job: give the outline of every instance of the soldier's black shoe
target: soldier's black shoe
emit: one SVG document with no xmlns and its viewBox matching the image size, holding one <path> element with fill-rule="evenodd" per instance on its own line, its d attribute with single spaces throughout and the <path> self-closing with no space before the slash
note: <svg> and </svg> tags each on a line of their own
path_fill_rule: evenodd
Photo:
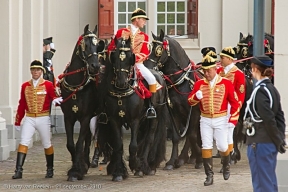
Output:
<svg viewBox="0 0 288 192">
<path fill-rule="evenodd" d="M 213 174 L 214 176 L 213 167 L 213 162 L 212 158 L 203 158 L 203 161 L 205 173 L 207 177 L 206 178 L 205 183 L 204 181 L 204 186 L 208 186 L 213 184 Z"/>
<path fill-rule="evenodd" d="M 150 118 L 156 118 L 157 116 L 156 112 L 153 106 L 151 106 L 151 107 L 147 109 L 146 113 L 146 117 L 149 119 Z"/>
<path fill-rule="evenodd" d="M 53 167 L 47 167 L 45 178 L 53 178 L 54 174 L 54 171 Z"/>
<path fill-rule="evenodd" d="M 226 156 L 224 156 L 222 157 L 223 163 L 223 176 L 224 180 L 228 180 L 230 176 L 230 162 L 229 164 L 230 160 L 230 155 Z"/>
</svg>

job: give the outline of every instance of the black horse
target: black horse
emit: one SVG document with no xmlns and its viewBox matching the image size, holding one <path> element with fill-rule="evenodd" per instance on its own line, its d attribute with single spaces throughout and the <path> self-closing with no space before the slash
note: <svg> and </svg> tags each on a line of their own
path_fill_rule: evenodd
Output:
<svg viewBox="0 0 288 192">
<path fill-rule="evenodd" d="M 134 78 L 134 70 L 135 56 L 132 51 L 130 38 L 128 39 L 119 38 L 114 40 L 116 47 L 115 51 L 111 52 L 107 61 L 105 70 L 106 80 L 101 82 L 105 84 L 108 90 L 108 94 L 105 98 L 105 109 L 108 119 L 108 124 L 98 124 L 99 131 L 98 140 L 102 147 L 101 140 L 107 141 L 113 150 L 110 161 L 107 167 L 107 173 L 113 176 L 112 181 L 121 181 L 127 178 L 128 174 L 123 157 L 122 125 L 131 128 L 131 138 L 129 148 L 129 166 L 132 171 L 135 171 L 135 176 L 151 175 L 155 174 L 156 169 L 165 158 L 166 146 L 165 147 L 166 137 L 165 116 L 167 112 L 165 101 L 165 97 L 166 93 L 165 89 L 159 89 L 156 93 L 157 102 L 154 106 L 157 113 L 157 118 L 151 119 L 146 119 L 146 112 L 148 108 L 148 101 L 143 97 L 142 90 L 148 91 L 146 88 L 139 86 L 141 83 L 138 78 Z M 165 87 L 165 82 L 157 72 L 151 71 L 155 76 L 158 82 Z"/>
<path fill-rule="evenodd" d="M 161 29 L 159 36 L 156 36 L 152 33 L 154 39 L 152 42 L 152 51 L 148 59 L 145 63 L 148 68 L 154 67 L 158 68 L 162 72 L 167 84 L 169 110 L 172 128 L 172 140 L 173 146 L 170 160 L 166 163 L 166 167 L 164 169 L 168 170 L 179 167 L 185 162 L 189 161 L 188 151 L 190 147 L 196 158 L 196 163 L 195 168 L 201 168 L 202 166 L 200 128 L 200 112 L 199 105 L 192 107 L 188 105 L 187 101 L 188 95 L 191 91 L 196 80 L 200 75 L 191 63 L 191 62 L 185 51 L 176 40 L 164 35 L 164 33 Z M 186 135 L 186 139 L 184 147 L 179 157 L 178 156 L 178 146 L 180 139 Z"/>
<path fill-rule="evenodd" d="M 64 114 L 64 118 L 67 141 L 67 148 L 71 155 L 72 159 L 72 167 L 68 172 L 68 181 L 82 180 L 85 173 L 86 174 L 90 165 L 89 157 L 91 140 L 91 133 L 89 127 L 89 122 L 97 107 L 97 90 L 96 81 L 99 69 L 98 52 L 101 52 L 104 48 L 104 41 L 98 40 L 96 35 L 97 29 L 97 25 L 92 33 L 89 29 L 89 25 L 86 25 L 84 29 L 84 34 L 80 36 L 73 52 L 71 62 L 67 67 L 62 75 L 59 76 L 61 94 L 63 98 L 63 103 L 61 104 L 61 108 Z M 77 120 L 80 122 L 80 131 L 76 147 L 73 139 L 74 129 L 74 125 Z"/>
<path fill-rule="evenodd" d="M 234 47 L 234 48 L 236 55 L 237 60 L 239 60 L 251 57 L 253 56 L 253 37 L 250 33 L 246 36 L 245 36 L 240 32 L 239 38 L 239 42 L 238 42 L 236 47 Z M 263 41 L 264 51 L 273 61 L 274 59 L 274 36 L 269 34 L 265 33 L 264 39 Z M 244 72 L 246 76 L 250 79 L 252 79 L 251 68 L 249 59 L 236 63 L 236 66 Z"/>
</svg>

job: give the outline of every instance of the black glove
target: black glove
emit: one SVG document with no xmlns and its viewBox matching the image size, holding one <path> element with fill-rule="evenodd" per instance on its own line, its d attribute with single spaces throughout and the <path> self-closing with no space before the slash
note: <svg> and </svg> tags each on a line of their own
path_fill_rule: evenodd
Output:
<svg viewBox="0 0 288 192">
<path fill-rule="evenodd" d="M 284 143 L 280 145 L 279 145 L 277 149 L 279 153 L 283 154 L 284 153 L 286 152 L 285 143 Z"/>
</svg>

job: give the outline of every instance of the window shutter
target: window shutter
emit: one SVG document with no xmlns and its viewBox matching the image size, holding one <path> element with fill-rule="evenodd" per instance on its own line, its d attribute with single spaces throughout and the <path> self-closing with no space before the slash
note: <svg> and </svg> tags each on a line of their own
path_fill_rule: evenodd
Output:
<svg viewBox="0 0 288 192">
<path fill-rule="evenodd" d="M 188 37 L 191 38 L 198 38 L 198 0 L 187 0 L 188 5 L 186 6 L 188 7 L 187 12 L 187 25 L 188 23 L 187 29 Z"/>
<path fill-rule="evenodd" d="M 114 34 L 114 0 L 98 0 L 98 24 L 99 32 L 98 34 L 99 38 L 106 39 L 110 39 Z"/>
</svg>

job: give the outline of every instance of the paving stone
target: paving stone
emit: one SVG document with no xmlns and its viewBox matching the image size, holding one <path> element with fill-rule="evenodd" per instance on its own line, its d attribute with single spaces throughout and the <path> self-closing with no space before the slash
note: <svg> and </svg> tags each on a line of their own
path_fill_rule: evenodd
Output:
<svg viewBox="0 0 288 192">
<path fill-rule="evenodd" d="M 165 163 L 163 161 L 157 171 L 155 176 L 146 176 L 142 178 L 135 177 L 131 171 L 129 172 L 130 176 L 125 180 L 121 182 L 111 182 L 112 177 L 107 175 L 106 170 L 106 166 L 101 165 L 97 168 L 90 168 L 83 180 L 74 182 L 67 182 L 67 172 L 72 164 L 70 154 L 66 148 L 66 134 L 54 134 L 52 140 L 54 147 L 55 154 L 54 169 L 54 177 L 51 179 L 44 178 L 46 171 L 46 164 L 44 152 L 41 141 L 35 142 L 32 148 L 29 149 L 23 168 L 23 179 L 12 180 L 11 178 L 14 173 L 16 161 L 17 152 L 11 152 L 9 160 L 4 161 L 0 161 L 0 191 L 6 190 L 10 192 L 22 190 L 23 191 L 82 191 L 98 191 L 102 190 L 106 191 L 121 192 L 131 191 L 136 192 L 151 191 L 164 192 L 168 191 L 195 192 L 209 192 L 213 191 L 229 192 L 234 191 L 249 192 L 253 191 L 252 187 L 250 171 L 246 155 L 246 146 L 241 147 L 242 159 L 235 165 L 231 165 L 231 175 L 228 181 L 224 180 L 222 175 L 219 171 L 221 167 L 220 159 L 214 159 L 214 185 L 205 187 L 203 184 L 205 177 L 204 169 L 196 170 L 192 164 L 187 164 L 177 169 L 170 171 L 163 170 Z M 129 134 L 124 134 L 124 144 L 125 152 L 124 157 L 128 156 Z M 166 158 L 170 158 L 171 149 L 172 145 L 171 141 L 167 141 L 167 153 Z M 79 138 L 76 133 L 74 139 Z M 93 150 L 91 150 L 91 158 L 93 154 Z M 181 142 L 180 147 L 185 143 Z M 214 149 L 214 154 L 217 152 Z"/>
</svg>

